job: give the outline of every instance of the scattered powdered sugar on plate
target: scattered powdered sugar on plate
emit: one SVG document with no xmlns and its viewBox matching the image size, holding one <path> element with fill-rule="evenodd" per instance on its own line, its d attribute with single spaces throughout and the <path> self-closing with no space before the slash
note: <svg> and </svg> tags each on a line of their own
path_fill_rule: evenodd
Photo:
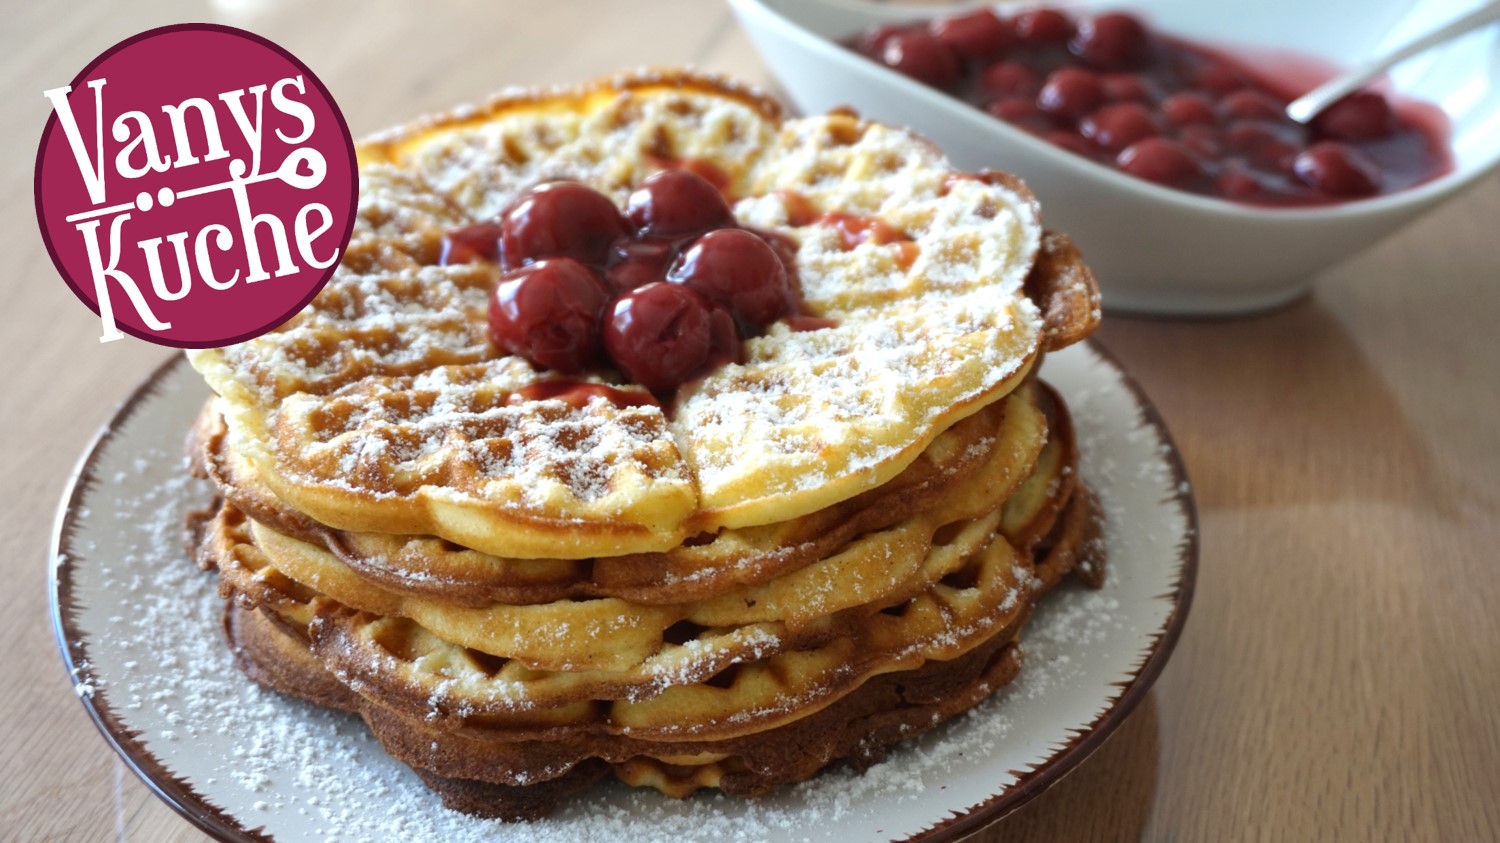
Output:
<svg viewBox="0 0 1500 843">
<path fill-rule="evenodd" d="M 1070 404 L 1084 458 L 1082 471 L 1108 509 L 1109 572 L 1105 589 L 1094 593 L 1069 582 L 1046 598 L 1022 634 L 1027 661 L 1017 681 L 959 718 L 902 747 L 861 776 L 842 766 L 756 802 L 705 794 L 680 801 L 610 783 L 594 788 L 547 820 L 518 826 L 476 819 L 444 809 L 411 771 L 387 756 L 357 717 L 324 710 L 262 690 L 239 672 L 223 637 L 215 576 L 198 571 L 180 542 L 184 515 L 207 500 L 207 487 L 187 476 L 180 441 L 204 396 L 201 382 L 187 366 L 177 365 L 98 449 L 90 466 L 94 480 L 62 522 L 70 536 L 52 561 L 71 576 L 74 606 L 62 624 L 72 648 L 75 689 L 86 705 L 108 709 L 154 758 L 222 813 L 287 841 L 647 840 L 786 841 L 903 838 L 1017 787 L 1016 772 L 1037 768 L 1102 716 L 1153 649 L 1175 608 L 1171 596 L 1184 569 L 1177 548 L 1188 541 L 1189 515 L 1174 497 L 1180 491 L 1154 429 L 1142 426 L 1139 407 L 1115 368 L 1086 346 L 1049 356 L 1044 373 Z"/>
</svg>

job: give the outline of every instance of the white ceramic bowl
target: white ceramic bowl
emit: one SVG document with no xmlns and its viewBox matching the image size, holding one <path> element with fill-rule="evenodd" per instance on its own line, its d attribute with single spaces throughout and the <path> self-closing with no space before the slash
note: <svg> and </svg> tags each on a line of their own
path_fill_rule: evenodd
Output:
<svg viewBox="0 0 1500 843">
<path fill-rule="evenodd" d="M 1433 181 L 1389 196 L 1330 206 L 1298 209 L 1258 208 L 1169 189 L 1129 177 L 1048 144 L 944 94 L 880 66 L 835 43 L 875 22 L 924 18 L 953 11 L 951 6 L 907 7 L 842 0 L 729 0 L 740 22 L 795 105 L 809 114 L 846 104 L 875 120 L 910 126 L 936 141 L 960 169 L 1000 168 L 1021 175 L 1041 198 L 1046 225 L 1073 235 L 1102 281 L 1106 306 L 1120 310 L 1175 314 L 1231 314 L 1271 308 L 1304 294 L 1316 273 L 1364 248 L 1470 184 L 1500 161 L 1500 26 L 1475 32 L 1396 67 L 1390 78 L 1398 93 L 1439 104 L 1451 121 L 1455 170 Z M 1268 0 L 1228 5 L 1191 0 L 1087 0 L 1065 4 L 1074 11 L 1128 8 L 1162 31 L 1217 46 L 1247 48 L 1264 56 L 1289 49 L 1345 67 L 1425 32 L 1480 4 L 1481 0 Z"/>
</svg>

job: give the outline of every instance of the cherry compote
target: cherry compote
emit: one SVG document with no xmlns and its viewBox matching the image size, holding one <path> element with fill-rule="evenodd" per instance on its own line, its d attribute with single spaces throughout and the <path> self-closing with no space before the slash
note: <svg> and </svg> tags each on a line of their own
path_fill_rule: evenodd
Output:
<svg viewBox="0 0 1500 843">
<path fill-rule="evenodd" d="M 627 216 L 638 237 L 654 239 L 691 237 L 735 224 L 728 203 L 718 188 L 702 177 L 686 170 L 667 169 L 647 178 L 627 199 Z"/>
<path fill-rule="evenodd" d="M 667 281 L 689 287 L 727 307 L 736 317 L 741 329 L 748 334 L 759 334 L 768 325 L 793 311 L 792 291 L 784 263 L 772 246 L 759 236 L 747 230 L 725 228 L 708 233 L 697 239 L 680 257 L 667 275 Z"/>
<path fill-rule="evenodd" d="M 795 246 L 783 236 L 738 227 L 721 187 L 698 173 L 708 171 L 702 166 L 666 169 L 646 179 L 630 194 L 623 213 L 608 197 L 580 183 L 563 181 L 540 184 L 523 194 L 499 219 L 454 229 L 443 237 L 441 263 L 498 262 L 503 272 L 489 302 L 489 334 L 494 345 L 543 367 L 572 375 L 610 365 L 660 397 L 670 395 L 677 387 L 742 356 L 742 340 L 763 333 L 772 322 L 798 315 L 799 296 L 794 273 Z"/>
<path fill-rule="evenodd" d="M 551 258 L 541 260 L 505 274 L 492 292 L 489 309 L 490 336 L 496 346 L 527 358 L 541 366 L 566 373 L 579 373 L 598 364 L 601 345 L 598 333 L 598 321 L 610 297 L 594 271 L 573 258 Z"/>
<path fill-rule="evenodd" d="M 625 221 L 612 201 L 591 188 L 575 182 L 560 181 L 540 184 L 505 214 L 502 224 L 501 263 L 507 269 L 515 269 L 548 257 L 568 257 L 584 263 L 599 264 L 607 257 L 611 244 L 628 233 Z"/>
<path fill-rule="evenodd" d="M 1280 84 L 1211 49 L 1152 31 L 1131 14 L 1107 13 L 1077 19 L 1060 10 L 1041 7 L 1006 17 L 987 9 L 924 22 L 876 27 L 847 41 L 850 47 L 904 74 L 945 91 L 1055 145 L 1137 177 L 1183 190 L 1261 205 L 1316 205 L 1391 193 L 1437 177 L 1451 169 L 1451 155 L 1439 130 L 1392 106 L 1385 96 L 1371 91 L 1356 92 L 1330 107 L 1309 128 L 1290 121 L 1283 107 L 1300 92 L 1295 84 Z"/>
<path fill-rule="evenodd" d="M 734 359 L 739 342 L 733 317 L 722 305 L 712 302 L 690 287 L 662 282 L 654 282 L 617 297 L 603 329 L 604 345 L 611 358 L 630 380 L 658 394 L 669 393 L 679 385 L 709 370 Z"/>
</svg>

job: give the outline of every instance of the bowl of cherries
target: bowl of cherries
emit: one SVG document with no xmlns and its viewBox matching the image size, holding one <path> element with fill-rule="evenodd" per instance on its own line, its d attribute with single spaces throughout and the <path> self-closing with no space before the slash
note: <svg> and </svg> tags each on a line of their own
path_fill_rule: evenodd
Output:
<svg viewBox="0 0 1500 843">
<path fill-rule="evenodd" d="M 669 405 L 678 388 L 726 363 L 741 362 L 742 341 L 761 334 L 775 321 L 790 319 L 799 330 L 824 326 L 802 314 L 791 244 L 778 235 L 738 226 L 713 170 L 700 164 L 708 179 L 689 168 L 667 168 L 637 185 L 622 210 L 609 197 L 573 180 L 545 182 L 528 189 L 497 218 L 446 232 L 440 261 L 445 264 L 485 261 L 498 264 L 501 274 L 488 302 L 489 337 L 496 348 L 525 358 L 537 366 L 571 377 L 613 369 Z M 605 393 L 579 381 L 579 395 Z M 614 390 L 605 397 L 634 400 L 627 394 Z"/>
<path fill-rule="evenodd" d="M 1316 273 L 1362 249 L 1473 182 L 1500 162 L 1500 86 L 1481 84 L 1500 43 L 1500 26 L 1472 34 L 1396 66 L 1387 78 L 1334 104 L 1306 126 L 1286 117 L 1285 105 L 1340 70 L 1435 28 L 1471 8 L 1477 0 L 1345 0 L 1323 4 L 1276 0 L 1225 8 L 1192 0 L 1157 0 L 1133 9 L 1098 0 L 1059 7 L 1015 4 L 942 10 L 840 0 L 729 0 L 744 27 L 797 107 L 809 113 L 843 105 L 879 121 L 907 125 L 937 142 L 961 169 L 1006 169 L 1024 178 L 1043 202 L 1049 227 L 1070 232 L 1100 277 L 1106 307 L 1132 311 L 1191 314 L 1250 312 L 1280 305 L 1305 293 Z"/>
</svg>

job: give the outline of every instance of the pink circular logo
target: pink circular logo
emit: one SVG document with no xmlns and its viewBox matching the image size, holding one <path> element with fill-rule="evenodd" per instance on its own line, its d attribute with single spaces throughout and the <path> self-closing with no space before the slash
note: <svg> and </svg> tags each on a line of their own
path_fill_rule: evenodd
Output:
<svg viewBox="0 0 1500 843">
<path fill-rule="evenodd" d="M 128 335 L 180 349 L 219 346 L 250 339 L 280 325 L 307 304 L 330 278 L 350 238 L 357 202 L 357 166 L 352 140 L 342 115 L 323 84 L 293 55 L 262 37 L 224 25 L 188 24 L 149 30 L 107 49 L 68 85 L 44 91 L 53 111 L 42 134 L 35 171 L 35 202 L 42 235 L 58 271 L 76 295 L 101 317 L 101 342 Z"/>
</svg>

